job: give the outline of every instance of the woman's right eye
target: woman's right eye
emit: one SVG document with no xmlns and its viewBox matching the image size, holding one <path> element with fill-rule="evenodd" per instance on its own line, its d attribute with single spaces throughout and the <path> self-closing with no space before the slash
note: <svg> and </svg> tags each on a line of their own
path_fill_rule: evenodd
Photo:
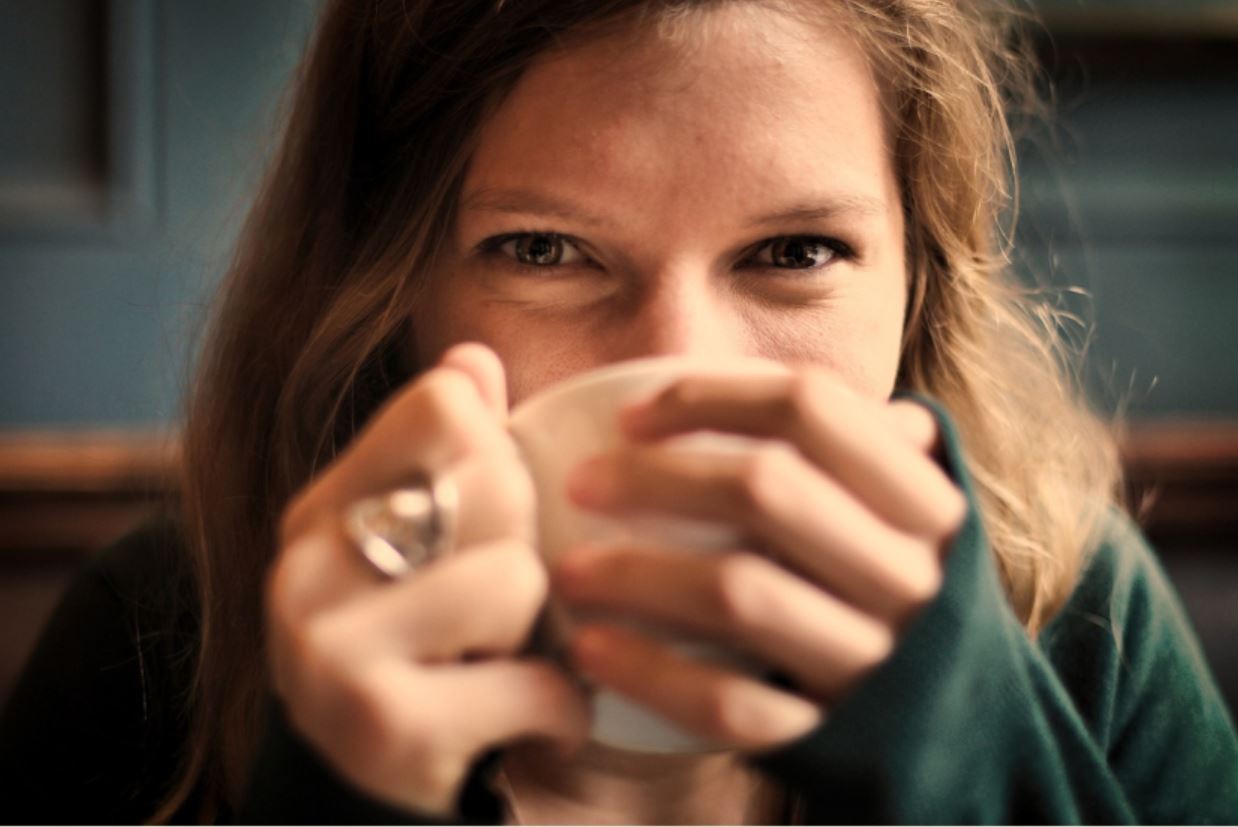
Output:
<svg viewBox="0 0 1238 827">
<path fill-rule="evenodd" d="M 484 249 L 496 251 L 522 265 L 534 267 L 551 267 L 584 263 L 589 260 L 570 239 L 556 233 L 515 233 L 488 239 L 481 245 Z"/>
</svg>

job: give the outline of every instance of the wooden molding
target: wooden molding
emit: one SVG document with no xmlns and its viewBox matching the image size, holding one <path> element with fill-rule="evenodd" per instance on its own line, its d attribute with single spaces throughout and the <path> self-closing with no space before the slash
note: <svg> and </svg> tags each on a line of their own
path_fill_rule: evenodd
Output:
<svg viewBox="0 0 1238 827">
<path fill-rule="evenodd" d="M 144 432 L 92 432 L 76 433 L 35 432 L 0 435 L 0 553 L 8 555 L 52 551 L 87 553 L 119 536 L 160 507 L 175 501 L 180 447 L 176 433 Z M 1237 419 L 1208 421 L 1164 420 L 1132 424 L 1121 436 L 1120 443 L 1130 498 L 1142 525 L 1156 537 L 1207 537 L 1238 545 L 1238 423 Z"/>
<path fill-rule="evenodd" d="M 101 115 L 84 136 L 101 163 L 88 174 L 52 175 L 30 186 L 0 188 L 0 236 L 23 244 L 33 240 L 53 241 L 122 242 L 145 235 L 156 227 L 160 177 L 159 72 L 156 62 L 159 33 L 159 5 L 151 0 L 113 0 L 98 4 L 78 4 L 91 43 L 82 45 L 100 57 L 89 73 L 99 85 L 97 89 L 77 90 L 78 97 L 64 101 L 88 109 L 98 105 Z M 30 117 L 19 110 L 12 118 Z"/>
<path fill-rule="evenodd" d="M 166 492 L 175 480 L 179 464 L 179 439 L 175 433 L 145 432 L 48 432 L 24 432 L 0 436 L 0 494 L 45 492 L 59 494 L 99 493 L 104 494 L 128 493 L 154 490 Z"/>
<path fill-rule="evenodd" d="M 1131 426 L 1126 434 L 1121 437 L 1124 461 L 1131 472 L 1148 472 L 1171 473 L 1178 476 L 1198 476 L 1227 477 L 1238 476 L 1238 420 L 1182 420 L 1167 420 L 1142 422 Z"/>
<path fill-rule="evenodd" d="M 1108 38 L 1135 37 L 1168 40 L 1177 38 L 1226 40 L 1238 38 L 1238 8 L 1217 6 L 1184 9 L 1167 4 L 1162 8 L 1081 9 L 1049 9 L 1041 12 L 1039 16 L 1045 28 L 1055 34 L 1100 36 Z"/>
<path fill-rule="evenodd" d="M 0 436 L 0 551 L 11 560 L 31 552 L 86 554 L 123 535 L 175 497 L 180 448 L 175 434 L 154 432 L 88 432 L 78 433 L 26 432 Z"/>
<path fill-rule="evenodd" d="M 1238 547 L 1238 421 L 1226 420 L 1196 421 L 1164 420 L 1133 425 L 1121 441 L 1128 494 L 1143 526 L 1154 538 L 1184 536 L 1216 539 Z"/>
</svg>

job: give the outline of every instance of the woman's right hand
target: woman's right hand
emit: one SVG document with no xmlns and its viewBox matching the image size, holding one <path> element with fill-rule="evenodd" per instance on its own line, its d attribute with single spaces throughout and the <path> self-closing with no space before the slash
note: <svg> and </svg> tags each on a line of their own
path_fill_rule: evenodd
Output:
<svg viewBox="0 0 1238 827">
<path fill-rule="evenodd" d="M 451 814 L 472 762 L 492 746 L 524 737 L 546 737 L 570 748 L 587 738 L 590 716 L 584 695 L 564 672 L 547 660 L 515 657 L 528 637 L 549 591 L 547 573 L 533 546 L 534 497 L 532 483 L 505 426 L 507 411 L 503 366 L 491 351 L 476 344 L 452 348 L 436 366 L 396 394 L 338 459 L 293 500 L 281 523 L 281 548 L 267 584 L 268 657 L 274 687 L 295 727 L 339 773 L 359 788 L 388 803 L 429 813 Z M 418 473 L 449 475 L 461 493 L 455 551 L 398 580 L 384 580 L 363 559 L 343 529 L 343 515 L 353 502 L 407 484 Z"/>
</svg>

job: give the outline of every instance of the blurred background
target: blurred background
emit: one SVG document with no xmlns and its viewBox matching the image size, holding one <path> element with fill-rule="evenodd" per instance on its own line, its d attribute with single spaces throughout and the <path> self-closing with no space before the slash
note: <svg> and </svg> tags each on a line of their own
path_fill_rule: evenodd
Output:
<svg viewBox="0 0 1238 827">
<path fill-rule="evenodd" d="M 175 493 L 177 418 L 193 347 L 270 143 L 283 89 L 312 28 L 317 0 L 0 0 L 0 704 L 66 581 L 97 549 L 126 531 Z M 1019 264 L 1030 279 L 1057 289 L 1060 302 L 1084 321 L 1073 336 L 1087 350 L 1086 383 L 1097 407 L 1122 415 L 1124 458 L 1138 515 L 1183 597 L 1233 711 L 1238 703 L 1238 0 L 1041 0 L 1037 47 L 1054 92 L 1057 114 L 1051 128 L 1034 130 L 1024 142 Z"/>
</svg>

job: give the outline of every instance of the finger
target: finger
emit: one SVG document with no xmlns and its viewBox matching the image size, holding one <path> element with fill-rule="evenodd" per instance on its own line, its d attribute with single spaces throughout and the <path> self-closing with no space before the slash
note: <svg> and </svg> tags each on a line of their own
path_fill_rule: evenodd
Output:
<svg viewBox="0 0 1238 827">
<path fill-rule="evenodd" d="M 439 362 L 441 366 L 453 368 L 467 375 L 475 384 L 483 400 L 500 421 L 506 418 L 508 411 L 505 371 L 501 361 L 492 349 L 482 344 L 470 342 L 453 346 L 442 356 Z"/>
<path fill-rule="evenodd" d="M 538 659 L 498 659 L 485 662 L 450 666 L 430 671 L 428 687 L 443 698 L 443 725 L 446 732 L 472 746 L 473 753 L 521 738 L 542 737 L 557 741 L 566 751 L 578 747 L 588 739 L 592 721 L 592 710 L 589 698 L 578 682 L 550 662 Z"/>
<path fill-rule="evenodd" d="M 498 541 L 433 561 L 405 577 L 367 590 L 364 594 L 313 619 L 314 645 L 324 651 L 347 652 L 348 659 L 358 662 L 385 655 L 405 658 L 422 663 L 440 663 L 466 658 L 480 658 L 516 653 L 528 638 L 548 592 L 548 574 L 533 548 L 514 541 Z"/>
<path fill-rule="evenodd" d="M 305 533 L 282 550 L 267 574 L 264 592 L 264 606 L 269 666 L 273 687 L 279 697 L 287 697 L 295 683 L 298 648 L 295 643 L 305 620 L 321 607 L 339 603 L 355 593 L 373 585 L 373 575 L 367 576 L 348 561 L 338 558 L 339 551 L 346 547 L 346 538 L 332 536 L 330 529 Z"/>
<path fill-rule="evenodd" d="M 886 624 L 876 621 L 768 560 L 747 552 L 711 553 L 639 548 L 609 549 L 575 549 L 563 557 L 552 574 L 556 590 L 572 607 L 609 611 L 684 633 L 735 645 L 792 676 L 800 687 L 815 698 L 835 700 L 890 654 L 893 646 L 893 630 Z"/>
<path fill-rule="evenodd" d="M 902 435 L 917 451 L 928 455 L 934 455 L 940 450 L 940 434 L 937 421 L 933 413 L 921 403 L 910 400 L 896 400 L 887 405 L 885 411 L 889 420 L 896 431 Z"/>
<path fill-rule="evenodd" d="M 338 519 L 322 519 L 284 548 L 271 568 L 267 581 L 267 602 L 269 611 L 277 613 L 286 624 L 295 625 L 317 612 L 346 601 L 355 596 L 372 590 L 382 579 L 368 562 L 364 560 Z"/>
<path fill-rule="evenodd" d="M 454 541 L 455 548 L 464 548 L 506 538 L 512 538 L 532 544 L 536 536 L 536 492 L 528 468 L 516 452 L 503 447 L 487 453 L 471 455 L 439 473 L 456 485 L 458 491 Z"/>
<path fill-rule="evenodd" d="M 760 547 L 776 554 L 779 560 L 859 608 L 899 624 L 940 589 L 941 570 L 937 545 L 890 527 L 833 480 L 816 469 L 791 448 L 769 446 L 740 455 L 690 453 L 657 445 L 634 447 L 590 461 L 569 480 L 569 493 L 580 506 L 610 513 L 651 511 L 740 527 Z"/>
<path fill-rule="evenodd" d="M 597 624 L 581 627 L 573 640 L 572 655 L 579 669 L 595 682 L 615 690 L 697 736 L 745 750 L 767 749 L 805 735 L 821 721 L 822 711 L 816 704 L 738 673 L 692 659 L 648 638 L 610 626 Z"/>
<path fill-rule="evenodd" d="M 831 374 L 818 370 L 808 370 L 788 376 L 751 377 L 738 382 L 735 378 L 702 376 L 680 380 L 644 405 L 627 410 L 620 419 L 631 436 L 648 441 L 702 429 L 782 440 L 798 449 L 812 463 L 826 471 L 892 525 L 929 537 L 938 537 L 952 527 L 965 504 L 951 482 L 919 446 L 913 446 L 894 433 L 886 404 L 863 398 Z"/>
<path fill-rule="evenodd" d="M 326 513 L 341 513 L 351 502 L 396 488 L 423 474 L 437 475 L 470 454 L 517 455 L 514 445 L 483 400 L 475 382 L 463 372 L 446 366 L 429 371 L 387 403 L 349 446 L 342 456 L 291 504 L 284 517 L 280 533 L 286 543 Z"/>
</svg>

